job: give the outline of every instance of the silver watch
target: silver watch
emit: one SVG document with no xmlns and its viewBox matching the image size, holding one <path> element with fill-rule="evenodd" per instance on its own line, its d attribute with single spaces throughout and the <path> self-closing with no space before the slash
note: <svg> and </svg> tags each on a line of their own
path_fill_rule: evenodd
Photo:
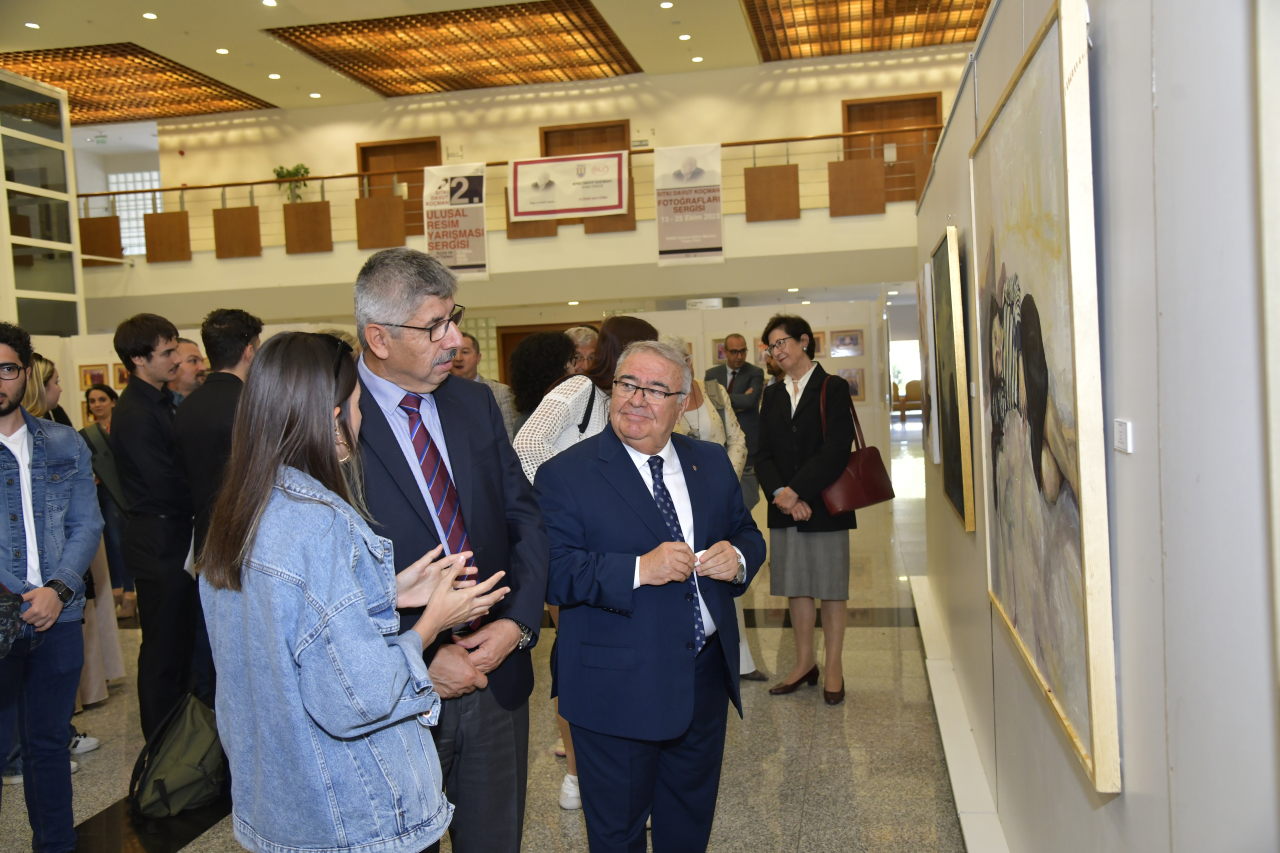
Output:
<svg viewBox="0 0 1280 853">
<path fill-rule="evenodd" d="M 746 579 L 747 569 L 744 559 L 739 556 L 738 561 L 738 572 L 733 581 L 733 583 L 740 585 L 744 583 Z"/>
<path fill-rule="evenodd" d="M 534 636 L 532 630 L 517 621 L 511 620 L 521 629 L 521 637 L 516 650 L 526 650 L 532 644 Z"/>
</svg>

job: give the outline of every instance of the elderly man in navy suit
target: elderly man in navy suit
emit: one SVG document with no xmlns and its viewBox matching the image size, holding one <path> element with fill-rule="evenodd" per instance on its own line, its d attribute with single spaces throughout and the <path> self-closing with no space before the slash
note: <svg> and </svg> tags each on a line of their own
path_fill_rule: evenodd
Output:
<svg viewBox="0 0 1280 853">
<path fill-rule="evenodd" d="M 671 434 L 688 398 L 692 378 L 682 352 L 658 342 L 636 342 L 619 359 L 610 406 L 611 426 L 539 467 L 534 487 L 552 545 L 547 600 L 562 607 L 553 667 L 562 715 L 571 723 L 591 851 L 645 851 L 645 821 L 653 814 L 653 850 L 657 852 L 706 850 L 716 804 L 729 700 L 742 714 L 738 689 L 739 641 L 733 599 L 743 593 L 765 559 L 764 539 L 745 509 L 739 484 L 723 447 Z"/>
</svg>

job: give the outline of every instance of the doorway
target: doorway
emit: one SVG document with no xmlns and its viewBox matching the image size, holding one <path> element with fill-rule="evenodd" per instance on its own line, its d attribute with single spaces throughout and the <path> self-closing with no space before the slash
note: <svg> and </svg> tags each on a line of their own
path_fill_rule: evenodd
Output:
<svg viewBox="0 0 1280 853">
<path fill-rule="evenodd" d="M 886 202 L 917 200 L 924 187 L 940 133 L 938 129 L 893 132 L 894 128 L 934 127 L 942 122 L 942 103 L 940 91 L 879 99 L 846 100 L 842 102 L 844 132 L 875 131 L 874 135 L 846 138 L 844 159 L 883 159 L 885 163 L 885 178 Z"/>
<path fill-rule="evenodd" d="M 580 321 L 576 322 L 567 322 L 510 326 L 499 326 L 497 330 L 499 357 L 499 374 L 498 381 L 504 384 L 509 384 L 509 368 L 511 353 L 520 342 L 535 332 L 554 331 L 564 331 L 578 326 L 589 325 L 599 329 L 600 321 Z"/>
<path fill-rule="evenodd" d="M 405 235 L 423 235 L 425 231 L 423 207 L 423 167 L 442 165 L 440 136 L 423 138 L 357 143 L 357 169 L 362 172 L 376 172 L 395 171 L 403 174 L 372 176 L 368 177 L 368 196 L 382 196 L 394 194 L 394 182 L 406 185 L 407 193 L 405 200 Z"/>
</svg>

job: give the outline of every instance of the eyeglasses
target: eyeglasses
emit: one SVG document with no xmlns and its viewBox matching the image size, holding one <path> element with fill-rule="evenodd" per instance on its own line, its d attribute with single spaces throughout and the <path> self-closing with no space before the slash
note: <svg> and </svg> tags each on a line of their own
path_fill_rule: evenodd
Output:
<svg viewBox="0 0 1280 853">
<path fill-rule="evenodd" d="M 780 350 L 785 342 L 789 340 L 797 340 L 793 337 L 785 336 L 770 344 L 766 344 L 766 349 L 770 351 L 776 351 Z"/>
<path fill-rule="evenodd" d="M 427 332 L 431 342 L 437 342 L 443 339 L 448 332 L 449 324 L 453 324 L 456 328 L 462 322 L 465 312 L 465 306 L 456 305 L 450 316 L 427 327 L 414 326 L 402 324 L 376 323 L 382 326 L 412 329 Z"/>
<path fill-rule="evenodd" d="M 571 359 L 570 364 L 576 365 L 583 361 L 590 363 L 594 362 L 594 355 L 589 355 L 585 356 L 580 354 L 575 354 Z"/>
<path fill-rule="evenodd" d="M 739 349 L 727 349 L 726 352 L 727 354 L 737 356 L 745 355 L 747 352 L 747 348 L 743 348 Z"/>
<path fill-rule="evenodd" d="M 633 397 L 637 391 L 642 392 L 644 399 L 650 401 L 661 402 L 670 397 L 683 395 L 688 392 L 675 392 L 654 388 L 638 386 L 630 382 L 615 380 L 612 386 L 628 398 Z"/>
<path fill-rule="evenodd" d="M 23 369 L 20 364 L 10 363 L 2 363 L 0 366 L 0 379 L 7 380 L 12 380 L 17 378 L 21 373 Z"/>
</svg>

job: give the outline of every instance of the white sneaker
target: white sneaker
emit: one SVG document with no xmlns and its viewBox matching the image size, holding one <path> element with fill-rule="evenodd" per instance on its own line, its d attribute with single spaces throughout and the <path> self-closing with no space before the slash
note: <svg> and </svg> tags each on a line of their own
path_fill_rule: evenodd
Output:
<svg viewBox="0 0 1280 853">
<path fill-rule="evenodd" d="M 23 781 L 23 777 L 21 773 L 14 775 L 6 775 L 2 777 L 3 785 L 20 785 Z"/>
<path fill-rule="evenodd" d="M 559 804 L 562 809 L 569 810 L 578 810 L 582 808 L 582 803 L 578 781 L 578 777 L 566 774 L 563 781 L 559 799 Z"/>
<path fill-rule="evenodd" d="M 78 733 L 71 742 L 70 747 L 70 753 L 73 755 L 89 753 L 99 748 L 101 742 L 96 738 L 92 737 L 82 733 Z"/>
<path fill-rule="evenodd" d="M 80 768 L 79 763 L 71 759 L 70 764 L 70 770 L 71 774 L 77 773 Z"/>
</svg>

